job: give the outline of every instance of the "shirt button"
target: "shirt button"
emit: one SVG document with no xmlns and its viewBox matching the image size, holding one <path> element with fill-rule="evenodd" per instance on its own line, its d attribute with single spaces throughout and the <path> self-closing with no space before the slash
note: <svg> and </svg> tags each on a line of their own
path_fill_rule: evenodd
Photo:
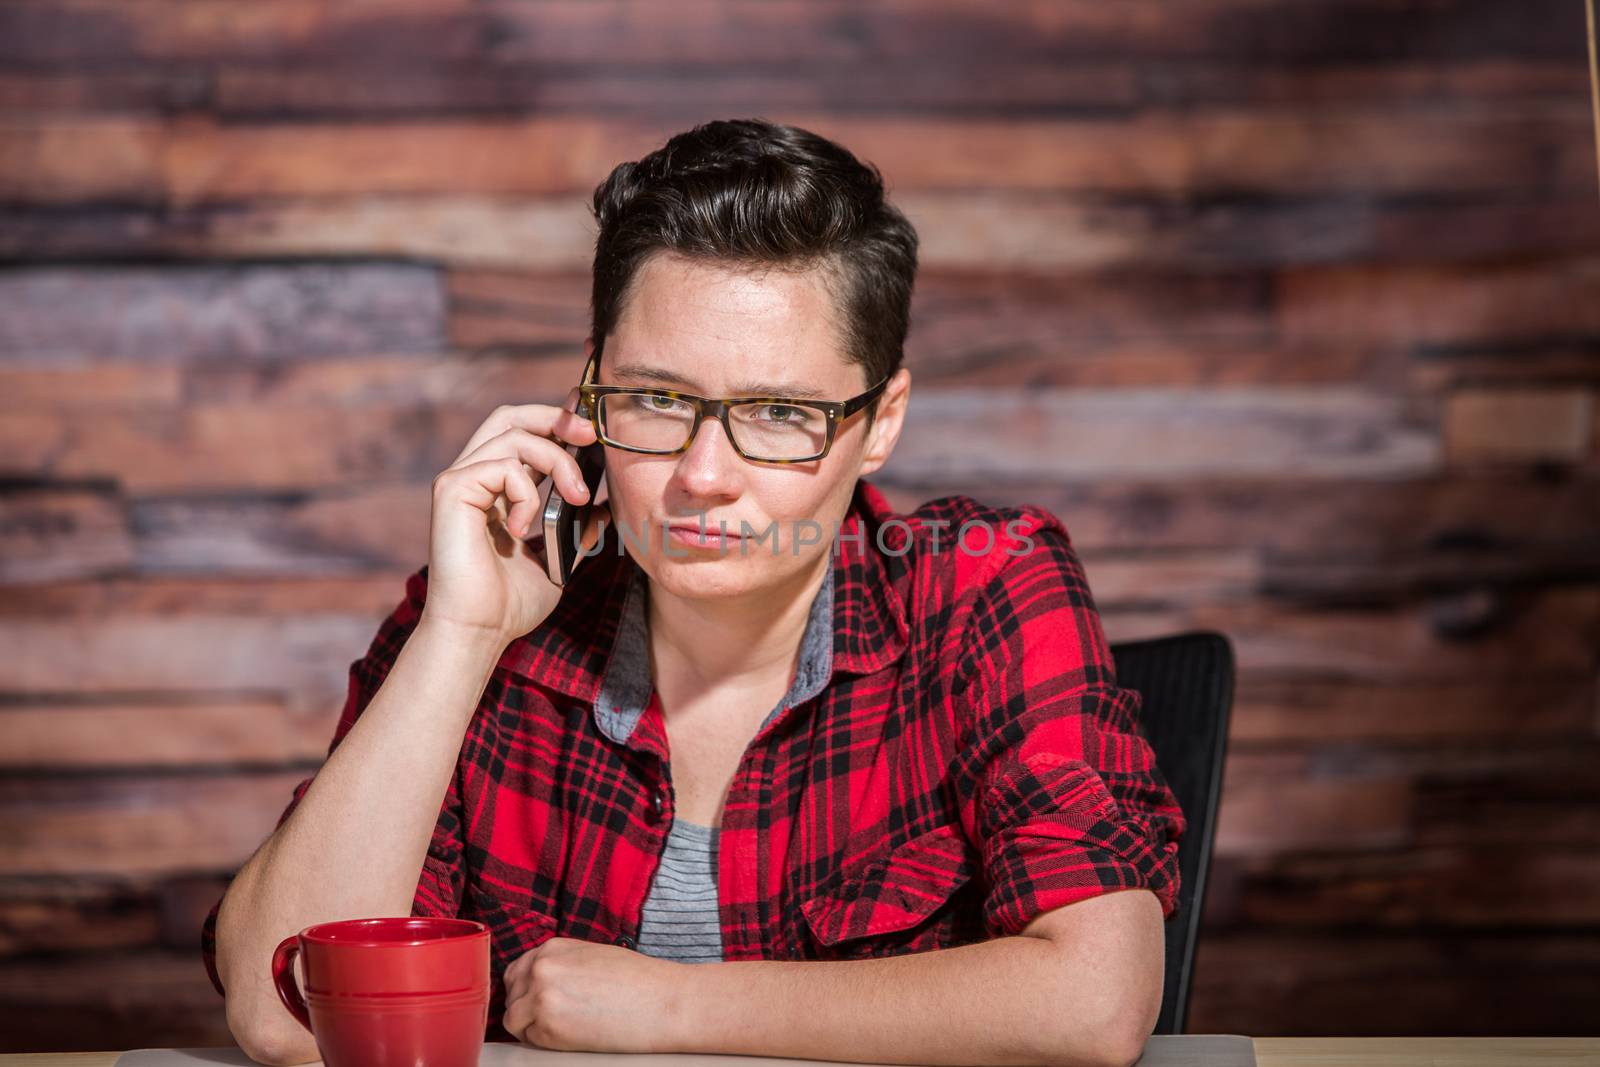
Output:
<svg viewBox="0 0 1600 1067">
<path fill-rule="evenodd" d="M 633 950 L 636 946 L 635 940 L 626 935 L 618 935 L 614 940 L 614 944 L 626 949 Z"/>
<path fill-rule="evenodd" d="M 665 798 L 663 790 L 657 789 L 653 794 L 651 800 L 651 806 L 649 816 L 651 822 L 657 821 L 662 817 L 665 807 Z"/>
</svg>

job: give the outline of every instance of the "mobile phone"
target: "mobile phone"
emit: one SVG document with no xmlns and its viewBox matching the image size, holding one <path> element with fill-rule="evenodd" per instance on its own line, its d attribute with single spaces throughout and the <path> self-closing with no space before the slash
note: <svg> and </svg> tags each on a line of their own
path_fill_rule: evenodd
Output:
<svg viewBox="0 0 1600 1067">
<path fill-rule="evenodd" d="M 543 511 L 544 551 L 547 573 L 551 582 L 558 586 L 564 586 L 570 578 L 579 558 L 579 538 L 588 525 L 591 509 L 601 502 L 600 489 L 604 474 L 605 446 L 598 441 L 590 445 L 565 445 L 566 452 L 576 461 L 589 492 L 588 500 L 581 505 L 568 502 L 556 486 L 556 479 L 550 476 Z"/>
</svg>

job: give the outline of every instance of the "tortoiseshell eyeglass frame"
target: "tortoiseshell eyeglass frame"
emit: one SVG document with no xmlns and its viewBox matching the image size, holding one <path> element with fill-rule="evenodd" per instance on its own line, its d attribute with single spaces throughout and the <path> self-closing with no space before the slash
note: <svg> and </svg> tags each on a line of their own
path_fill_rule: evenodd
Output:
<svg viewBox="0 0 1600 1067">
<path fill-rule="evenodd" d="M 867 406 L 884 390 L 890 379 L 885 378 L 861 394 L 843 401 L 833 401 L 773 396 L 749 396 L 715 399 L 670 389 L 628 386 L 603 385 L 593 382 L 598 360 L 592 356 L 586 365 L 579 389 L 580 396 L 577 413 L 589 419 L 595 430 L 597 439 L 608 447 L 649 455 L 676 455 L 688 450 L 707 414 L 722 422 L 725 435 L 737 454 L 748 462 L 770 464 L 785 464 L 813 462 L 826 456 L 834 443 L 837 428 L 846 419 Z M 770 459 L 748 455 L 737 443 L 728 419 L 731 406 L 749 403 L 777 404 L 821 410 L 826 416 L 826 439 L 820 451 L 806 458 Z M 690 403 L 695 409 L 694 421 L 682 446 L 669 450 L 646 449 L 620 444 L 605 435 L 599 415 L 599 397 L 616 393 L 643 394 L 672 398 Z"/>
</svg>

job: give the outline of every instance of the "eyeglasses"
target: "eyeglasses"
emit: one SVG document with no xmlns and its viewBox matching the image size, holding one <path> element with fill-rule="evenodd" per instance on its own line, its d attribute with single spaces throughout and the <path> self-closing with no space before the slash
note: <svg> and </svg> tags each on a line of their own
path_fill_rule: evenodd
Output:
<svg viewBox="0 0 1600 1067">
<path fill-rule="evenodd" d="M 866 391 L 847 400 L 837 402 L 769 396 L 754 396 L 712 399 L 674 390 L 594 384 L 596 359 L 591 356 L 580 385 L 579 415 L 588 415 L 600 441 L 609 446 L 638 453 L 670 455 L 686 451 L 707 415 L 719 419 L 736 452 L 747 461 L 770 463 L 797 463 L 820 459 L 830 451 L 839 424 L 869 404 L 887 387 L 887 377 Z"/>
</svg>

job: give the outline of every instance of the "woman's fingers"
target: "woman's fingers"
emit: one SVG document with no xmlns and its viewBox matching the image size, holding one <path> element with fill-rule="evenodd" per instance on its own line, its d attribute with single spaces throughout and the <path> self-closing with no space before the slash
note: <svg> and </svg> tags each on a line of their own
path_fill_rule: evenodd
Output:
<svg viewBox="0 0 1600 1067">
<path fill-rule="evenodd" d="M 523 464 L 512 457 L 486 460 L 451 469 L 435 479 L 435 498 L 442 494 L 453 497 L 486 514 L 495 510 L 502 496 L 512 501 L 512 512 L 521 504 L 524 514 L 530 516 L 537 504 L 538 490 Z M 448 522 L 461 521 L 459 516 L 471 512 L 456 512 L 444 518 Z M 508 513 L 501 521 L 511 528 L 516 519 Z M 481 527 L 481 515 L 475 522 Z"/>
<path fill-rule="evenodd" d="M 557 437 L 566 442 L 582 444 L 592 443 L 594 436 L 593 426 L 588 419 L 578 416 L 571 410 L 577 398 L 577 391 L 575 387 L 568 394 L 565 408 L 558 408 L 548 404 L 503 405 L 495 409 L 474 432 L 452 465 L 459 463 L 487 441 L 512 429 L 522 430 L 543 438 Z"/>
<path fill-rule="evenodd" d="M 502 521 L 514 536 L 522 537 L 532 524 L 538 503 L 538 490 L 527 465 L 517 462 L 512 469 L 508 469 L 502 494 L 511 504 Z M 500 498 L 496 497 L 496 505 Z"/>
<path fill-rule="evenodd" d="M 497 459 L 515 459 L 527 466 L 532 482 L 536 485 L 553 472 L 564 497 L 576 503 L 587 502 L 588 492 L 579 466 L 562 445 L 519 429 L 509 429 L 483 443 L 462 459 L 452 470 L 479 462 Z"/>
<path fill-rule="evenodd" d="M 527 967 L 518 968 L 515 963 L 505 972 L 504 981 L 506 986 L 505 1009 L 501 1022 L 505 1029 L 519 1041 L 526 1041 L 525 1032 L 533 1024 L 531 997 L 524 996 L 530 984 Z"/>
</svg>

